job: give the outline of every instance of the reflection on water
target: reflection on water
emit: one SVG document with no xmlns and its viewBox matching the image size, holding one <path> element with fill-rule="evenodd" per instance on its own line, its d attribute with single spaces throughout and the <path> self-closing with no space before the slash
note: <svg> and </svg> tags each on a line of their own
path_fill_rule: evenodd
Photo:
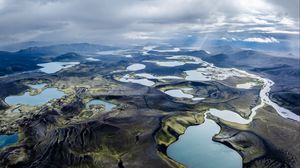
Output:
<svg viewBox="0 0 300 168">
<path fill-rule="evenodd" d="M 29 95 L 29 92 L 25 92 L 25 94 L 23 95 L 11 96 L 7 96 L 9 97 L 5 98 L 5 102 L 11 105 L 16 104 L 25 104 L 34 106 L 35 105 L 41 105 L 46 103 L 52 99 L 56 99 L 60 98 L 65 95 L 64 94 L 61 90 L 60 92 L 57 88 L 47 88 L 39 94 L 33 96 Z"/>
<path fill-rule="evenodd" d="M 38 64 L 38 66 L 44 67 L 40 69 L 41 71 L 49 74 L 57 72 L 61 70 L 62 69 L 69 68 L 75 65 L 79 64 L 79 62 L 48 62 L 50 63 L 46 63 Z"/>
<path fill-rule="evenodd" d="M 146 66 L 143 64 L 133 64 L 129 66 L 126 68 L 128 71 L 136 71 L 140 70 L 145 69 Z"/>
<path fill-rule="evenodd" d="M 242 159 L 240 155 L 235 151 L 222 144 L 212 141 L 213 136 L 220 131 L 220 127 L 213 121 L 209 119 L 205 119 L 205 121 L 202 125 L 188 127 L 185 133 L 179 137 L 178 141 L 177 141 L 168 147 L 167 152 L 168 156 L 177 161 L 185 165 L 189 168 L 241 168 L 242 166 Z"/>
<path fill-rule="evenodd" d="M 173 90 L 169 90 L 165 91 L 165 93 L 173 97 L 180 98 L 193 98 L 193 95 L 185 93 L 181 90 L 179 89 L 171 89 Z"/>
<path fill-rule="evenodd" d="M 9 135 L 0 135 L 0 149 L 6 146 L 8 146 L 17 142 L 18 140 L 18 135 L 16 132 L 15 134 Z"/>
<path fill-rule="evenodd" d="M 119 80 L 122 82 L 127 82 L 140 84 L 146 86 L 152 86 L 156 83 L 152 81 L 147 79 L 139 79 L 131 78 L 128 74 L 124 76 Z"/>
</svg>

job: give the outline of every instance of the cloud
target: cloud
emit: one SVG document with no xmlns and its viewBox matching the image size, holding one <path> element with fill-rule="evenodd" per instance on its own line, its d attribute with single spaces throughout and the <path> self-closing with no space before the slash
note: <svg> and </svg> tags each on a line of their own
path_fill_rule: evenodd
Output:
<svg viewBox="0 0 300 168">
<path fill-rule="evenodd" d="M 280 43 L 277 39 L 273 37 L 267 38 L 262 38 L 254 37 L 250 37 L 252 38 L 247 38 L 241 41 L 249 42 L 264 43 Z"/>
<path fill-rule="evenodd" d="M 162 38 L 158 36 L 153 35 L 153 33 L 139 32 L 128 32 L 130 33 L 126 33 L 125 32 L 124 37 L 128 39 L 141 40 L 150 40 L 148 39 L 157 40 L 161 40 Z"/>
<path fill-rule="evenodd" d="M 32 40 L 60 42 L 90 42 L 110 44 L 126 44 L 147 42 L 168 41 L 172 39 L 190 34 L 194 36 L 199 36 L 210 33 L 214 34 L 231 33 L 271 33 L 300 35 L 295 33 L 299 31 L 299 19 L 295 17 L 299 8 L 297 4 L 297 0 L 292 0 L 288 3 L 277 0 L 163 0 L 132 0 L 128 1 L 120 0 L 71 0 L 4 0 L 0 0 L 0 35 L 1 43 L 12 43 Z"/>
<path fill-rule="evenodd" d="M 280 43 L 280 41 L 274 37 L 250 37 L 243 39 L 241 39 L 233 37 L 229 38 L 231 37 L 221 37 L 220 39 L 224 41 L 233 42 L 240 42 L 238 41 L 247 42 L 262 43 Z"/>
<path fill-rule="evenodd" d="M 281 13 L 279 14 L 287 15 L 299 21 L 299 11 L 300 1 L 298 0 L 291 0 L 287 1 L 281 0 L 267 0 L 266 2 L 270 3 L 271 4 L 276 7 L 276 9 Z"/>
</svg>

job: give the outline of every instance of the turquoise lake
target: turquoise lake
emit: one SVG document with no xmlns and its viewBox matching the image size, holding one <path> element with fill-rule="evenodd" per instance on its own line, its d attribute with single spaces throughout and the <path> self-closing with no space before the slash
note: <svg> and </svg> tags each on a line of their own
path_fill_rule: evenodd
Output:
<svg viewBox="0 0 300 168">
<path fill-rule="evenodd" d="M 235 151 L 222 144 L 212 141 L 213 136 L 220 131 L 220 127 L 213 121 L 206 118 L 203 124 L 196 126 L 192 126 L 188 127 L 185 133 L 179 137 L 178 141 L 177 141 L 168 147 L 167 151 L 167 155 L 178 162 L 183 164 L 189 168 L 242 168 L 242 159 L 240 155 Z"/>
<path fill-rule="evenodd" d="M 18 140 L 18 135 L 16 132 L 15 134 L 9 135 L 0 135 L 0 149 L 4 147 L 8 146 L 17 142 Z"/>
</svg>

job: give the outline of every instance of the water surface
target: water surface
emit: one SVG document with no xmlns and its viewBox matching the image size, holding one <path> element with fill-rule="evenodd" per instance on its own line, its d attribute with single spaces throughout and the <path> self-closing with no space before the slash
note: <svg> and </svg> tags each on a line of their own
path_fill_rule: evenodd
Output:
<svg viewBox="0 0 300 168">
<path fill-rule="evenodd" d="M 46 63 L 38 64 L 38 66 L 44 67 L 40 69 L 41 71 L 49 74 L 57 72 L 61 70 L 62 69 L 69 68 L 78 64 L 80 63 L 78 62 L 48 62 L 50 63 Z"/>
<path fill-rule="evenodd" d="M 193 98 L 193 95 L 185 93 L 181 90 L 179 89 L 171 89 L 173 90 L 169 90 L 165 91 L 165 93 L 173 97 L 178 98 Z"/>
<path fill-rule="evenodd" d="M 222 144 L 212 141 L 213 136 L 220 131 L 220 127 L 213 121 L 209 119 L 205 119 L 205 121 L 203 124 L 196 126 L 192 126 L 188 127 L 185 133 L 179 137 L 178 141 L 177 141 L 168 147 L 167 152 L 168 156 L 177 161 L 185 165 L 189 168 L 242 168 L 242 159 L 240 155 L 235 151 Z"/>
<path fill-rule="evenodd" d="M 146 86 L 152 86 L 156 83 L 152 81 L 147 79 L 139 79 L 131 78 L 128 74 L 126 75 L 125 75 L 121 78 L 120 79 L 121 82 L 125 82 L 134 83 L 140 84 Z"/>
<path fill-rule="evenodd" d="M 18 135 L 16 132 L 15 134 L 9 135 L 0 135 L 0 149 L 4 147 L 8 146 L 17 142 L 18 140 Z"/>
<path fill-rule="evenodd" d="M 164 93 L 168 94 L 170 96 L 177 98 L 188 98 L 193 100 L 194 101 L 200 101 L 206 98 L 198 97 L 194 97 L 194 95 L 188 93 L 184 93 L 184 91 L 191 91 L 194 89 L 192 88 L 181 88 L 179 89 L 173 89 L 165 91 Z"/>
<path fill-rule="evenodd" d="M 86 106 L 88 109 L 90 105 L 103 105 L 105 107 L 105 111 L 110 111 L 115 107 L 117 106 L 113 104 L 102 100 L 96 99 L 89 101 L 86 105 Z"/>
<path fill-rule="evenodd" d="M 176 76 L 169 76 L 171 75 L 167 76 L 155 76 L 151 74 L 147 73 L 137 73 L 139 74 L 134 74 L 139 77 L 143 77 L 149 79 L 160 79 L 161 80 L 166 79 L 184 79 L 182 77 Z"/>
<path fill-rule="evenodd" d="M 47 88 L 39 94 L 32 96 L 27 92 L 26 91 L 24 95 L 21 95 L 9 96 L 5 98 L 5 102 L 11 105 L 20 104 L 24 104 L 33 106 L 36 105 L 41 105 L 46 103 L 52 99 L 56 99 L 60 98 L 65 95 L 62 91 L 60 91 L 56 88 Z"/>
<path fill-rule="evenodd" d="M 227 121 L 234 122 L 240 124 L 249 124 L 253 119 L 253 117 L 249 117 L 249 119 L 246 119 L 242 117 L 237 113 L 229 110 L 223 110 L 213 109 L 213 108 L 208 111 L 208 113 L 209 113 L 217 117 Z"/>
<path fill-rule="evenodd" d="M 146 66 L 143 64 L 133 64 L 129 66 L 126 68 L 128 71 L 136 71 L 140 70 L 145 69 Z"/>
<path fill-rule="evenodd" d="M 171 67 L 181 66 L 185 64 L 184 62 L 176 61 L 145 61 L 143 62 L 148 62 L 157 64 L 158 66 Z"/>
<path fill-rule="evenodd" d="M 237 83 L 236 88 L 245 89 L 250 89 L 258 84 L 254 83 L 255 82 L 248 82 L 246 83 L 238 84 Z"/>
<path fill-rule="evenodd" d="M 91 57 L 86 58 L 87 61 L 101 61 L 99 59 Z"/>
</svg>

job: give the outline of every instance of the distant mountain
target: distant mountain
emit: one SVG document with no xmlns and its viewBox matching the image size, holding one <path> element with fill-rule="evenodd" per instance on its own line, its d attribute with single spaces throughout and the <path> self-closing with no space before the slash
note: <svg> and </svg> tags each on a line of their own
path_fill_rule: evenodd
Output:
<svg viewBox="0 0 300 168">
<path fill-rule="evenodd" d="M 241 49 L 235 48 L 230 45 L 222 45 L 218 44 L 220 45 L 207 45 L 209 46 L 204 45 L 203 48 L 204 49 L 208 51 L 212 54 L 231 54 L 241 51 Z"/>
<path fill-rule="evenodd" d="M 17 53 L 24 55 L 30 55 L 34 56 L 38 55 L 42 56 L 43 55 L 55 55 L 64 54 L 69 52 L 84 53 L 98 52 L 99 51 L 112 50 L 117 49 L 116 47 L 106 46 L 93 44 L 85 43 L 74 43 L 72 44 L 65 44 L 55 45 L 40 47 L 32 47 L 18 51 Z"/>
<path fill-rule="evenodd" d="M 82 43 L 75 43 L 71 44 L 63 44 L 46 46 L 38 47 L 31 47 L 14 52 L 0 51 L 0 76 L 13 73 L 31 70 L 38 69 L 37 63 L 49 62 L 54 61 L 78 61 L 84 59 L 81 54 L 91 53 L 95 53 L 99 51 L 103 51 L 117 49 L 117 48 L 109 46 L 98 45 L 94 44 Z M 36 42 L 29 42 L 25 45 L 34 45 Z"/>
<path fill-rule="evenodd" d="M 12 52 L 0 51 L 0 76 L 1 76 L 18 72 L 33 70 L 40 68 L 37 64 L 46 62 L 57 61 L 67 62 L 68 61 L 80 61 L 86 58 L 83 56 L 74 52 L 71 52 L 57 56 L 47 56 L 36 54 L 34 51 L 34 54 L 24 54 L 24 52 Z"/>
<path fill-rule="evenodd" d="M 70 53 L 63 54 L 58 56 L 51 60 L 54 61 L 78 61 L 84 58 L 83 57 L 83 56 L 74 52 L 68 52 Z"/>
<path fill-rule="evenodd" d="M 251 50 L 245 50 L 243 51 L 242 51 L 227 55 L 228 54 L 219 54 L 204 58 L 207 61 L 213 63 L 217 66 L 224 67 L 238 67 L 243 69 L 254 68 L 261 68 L 272 67 L 285 64 L 291 66 L 295 67 L 299 65 L 296 59 L 290 58 L 276 57 L 264 54 L 263 53 Z"/>
<path fill-rule="evenodd" d="M 14 52 L 16 52 L 22 49 L 33 47 L 39 47 L 53 45 L 53 43 L 52 42 L 36 41 L 31 41 L 27 42 L 24 42 L 11 44 L 0 46 L 0 50 Z"/>
<path fill-rule="evenodd" d="M 152 54 L 167 55 L 189 55 L 199 57 L 201 58 L 206 57 L 211 55 L 206 52 L 207 51 L 201 50 L 182 50 L 174 52 L 170 51 L 171 52 L 163 52 L 152 50 L 147 53 Z"/>
<path fill-rule="evenodd" d="M 0 76 L 13 73 L 18 72 L 26 71 L 36 69 L 38 68 L 37 63 L 38 62 L 40 62 L 38 58 L 30 56 L 24 56 L 17 53 L 10 52 L 0 51 Z"/>
</svg>

